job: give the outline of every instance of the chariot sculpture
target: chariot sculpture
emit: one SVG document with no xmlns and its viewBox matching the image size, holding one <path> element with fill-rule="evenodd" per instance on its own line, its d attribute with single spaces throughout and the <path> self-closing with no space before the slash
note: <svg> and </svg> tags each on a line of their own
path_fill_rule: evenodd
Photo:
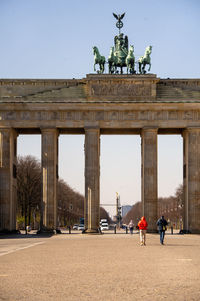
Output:
<svg viewBox="0 0 200 301">
<path fill-rule="evenodd" d="M 114 37 L 114 46 L 110 47 L 110 52 L 107 62 L 105 57 L 101 55 L 97 46 L 93 46 L 94 62 L 94 71 L 96 71 L 96 65 L 99 65 L 99 70 L 98 68 L 97 73 L 104 73 L 105 69 L 105 64 L 108 63 L 108 70 L 109 74 L 118 74 L 119 72 L 123 75 L 123 68 L 126 67 L 127 74 L 135 74 L 136 72 L 135 68 L 135 64 L 138 63 L 139 69 L 139 74 L 145 74 L 146 72 L 145 67 L 148 63 L 149 67 L 148 72 L 151 68 L 151 60 L 150 55 L 152 51 L 152 46 L 146 47 L 145 54 L 138 59 L 138 61 L 135 60 L 134 51 L 134 46 L 128 44 L 128 37 L 121 32 L 121 28 L 123 27 L 123 23 L 121 20 L 124 18 L 125 14 L 124 12 L 122 15 L 116 15 L 114 12 L 113 15 L 117 20 L 116 26 L 119 30 L 119 34 Z"/>
</svg>

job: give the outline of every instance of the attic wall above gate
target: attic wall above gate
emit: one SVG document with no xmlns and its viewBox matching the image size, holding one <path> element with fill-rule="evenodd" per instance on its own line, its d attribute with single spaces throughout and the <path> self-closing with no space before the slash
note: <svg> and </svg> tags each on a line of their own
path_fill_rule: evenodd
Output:
<svg viewBox="0 0 200 301">
<path fill-rule="evenodd" d="M 82 79 L 0 79 L 0 103 L 52 103 L 69 103 L 73 102 L 77 103 L 94 102 L 178 102 L 200 102 L 200 79 L 163 79 L 157 78 L 155 74 L 141 75 L 118 75 L 90 74 Z"/>
<path fill-rule="evenodd" d="M 200 127 L 200 79 L 159 79 L 155 74 L 137 75 L 120 75 L 89 74 L 84 79 L 0 79 L 0 128 L 12 127 L 17 129 L 19 133 L 29 132 L 31 133 L 40 132 L 42 128 L 57 128 L 62 132 L 84 132 L 84 128 L 88 127 L 98 127 L 103 132 L 115 130 L 116 132 L 122 130 L 122 133 L 135 131 L 137 134 L 143 127 L 157 127 L 159 132 L 167 130 L 168 133 L 179 133 L 182 129 L 190 127 Z"/>
</svg>

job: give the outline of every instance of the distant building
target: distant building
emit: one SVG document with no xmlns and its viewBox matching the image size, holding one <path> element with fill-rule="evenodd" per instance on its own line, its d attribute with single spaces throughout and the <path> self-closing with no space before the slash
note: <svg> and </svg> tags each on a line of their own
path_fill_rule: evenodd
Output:
<svg viewBox="0 0 200 301">
<path fill-rule="evenodd" d="M 122 214 L 122 218 L 123 217 L 131 210 L 132 206 L 130 205 L 126 205 L 122 206 L 122 212 L 121 210 Z"/>
</svg>

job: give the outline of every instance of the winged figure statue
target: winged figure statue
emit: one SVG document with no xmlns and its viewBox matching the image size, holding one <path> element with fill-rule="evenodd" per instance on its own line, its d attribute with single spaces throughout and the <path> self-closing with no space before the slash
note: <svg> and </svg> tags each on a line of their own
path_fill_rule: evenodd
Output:
<svg viewBox="0 0 200 301">
<path fill-rule="evenodd" d="M 120 22 L 123 18 L 125 15 L 125 14 L 124 12 L 121 16 L 120 14 L 118 15 L 114 13 L 113 12 L 113 16 Z"/>
</svg>

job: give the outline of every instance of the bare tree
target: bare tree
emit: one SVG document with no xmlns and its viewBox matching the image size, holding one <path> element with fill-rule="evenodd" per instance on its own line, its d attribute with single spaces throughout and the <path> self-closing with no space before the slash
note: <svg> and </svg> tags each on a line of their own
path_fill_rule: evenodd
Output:
<svg viewBox="0 0 200 301">
<path fill-rule="evenodd" d="M 111 221 L 111 219 L 107 211 L 102 207 L 100 207 L 100 219 L 107 219 L 108 223 L 112 222 Z"/>
<path fill-rule="evenodd" d="M 84 198 L 81 194 L 70 187 L 64 180 L 60 179 L 58 182 L 58 215 L 59 223 L 64 226 L 67 225 L 71 225 L 76 222 L 78 223 L 80 218 L 84 216 Z"/>
<path fill-rule="evenodd" d="M 177 188 L 174 196 L 164 197 L 166 198 L 160 197 L 158 199 L 158 211 L 157 213 L 158 217 L 162 215 L 164 215 L 166 219 L 170 221 L 171 225 L 172 225 L 177 228 L 181 228 L 182 226 L 183 217 L 184 209 L 183 186 L 182 183 L 178 188 Z M 123 219 L 122 222 L 128 224 L 131 218 L 136 226 L 140 218 L 142 214 L 142 204 L 143 203 L 139 202 L 135 204 L 134 204 L 131 209 Z"/>
<path fill-rule="evenodd" d="M 137 225 L 139 220 L 140 220 L 142 213 L 142 204 L 141 202 L 137 202 L 137 203 L 133 205 L 131 209 L 123 218 L 122 222 L 126 224 L 127 224 L 131 221 L 129 220 L 133 220 L 133 222 L 136 226 Z"/>
<path fill-rule="evenodd" d="M 25 217 L 25 228 L 27 224 L 27 216 L 28 218 L 28 225 L 31 221 L 31 212 L 36 208 L 40 209 L 41 197 L 41 166 L 37 159 L 31 156 L 21 157 L 19 155 L 17 163 L 17 203 L 18 213 Z"/>
<path fill-rule="evenodd" d="M 20 157 L 19 155 L 17 163 L 17 212 L 18 216 L 24 216 L 25 229 L 27 224 L 30 225 L 31 223 L 31 217 L 37 210 L 39 215 L 41 204 L 42 193 L 41 189 L 42 185 L 42 180 L 41 165 L 39 161 L 35 158 L 31 156 Z M 60 179 L 58 181 L 58 191 L 57 195 L 58 205 L 58 216 L 59 224 L 63 226 L 70 225 L 76 222 L 78 223 L 80 218 L 84 216 L 84 196 L 70 187 L 64 180 Z M 105 209 L 101 208 L 100 210 L 101 218 L 107 218 L 109 221 L 109 216 Z"/>
</svg>

